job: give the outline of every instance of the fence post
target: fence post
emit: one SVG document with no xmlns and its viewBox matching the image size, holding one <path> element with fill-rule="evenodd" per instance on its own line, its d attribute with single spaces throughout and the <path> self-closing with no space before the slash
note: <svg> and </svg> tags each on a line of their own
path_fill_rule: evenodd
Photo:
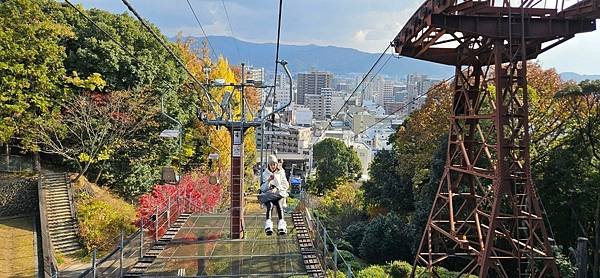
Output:
<svg viewBox="0 0 600 278">
<path fill-rule="evenodd" d="M 139 257 L 142 258 L 143 256 L 143 249 L 144 231 L 144 218 L 142 215 L 141 219 L 140 228 L 140 252 Z"/>
<path fill-rule="evenodd" d="M 352 278 L 352 273 L 351 266 L 347 264 L 347 272 L 346 274 L 347 278 Z"/>
<path fill-rule="evenodd" d="M 319 233 L 320 229 L 320 224 L 318 223 L 320 223 L 318 215 L 315 215 L 316 223 L 317 233 Z"/>
<path fill-rule="evenodd" d="M 170 220 L 171 214 L 170 216 L 171 208 L 171 197 L 169 194 L 168 201 L 168 205 L 166 217 L 167 217 L 167 227 L 168 229 L 171 225 L 170 224 Z"/>
<path fill-rule="evenodd" d="M 96 247 L 94 247 L 92 255 L 92 277 L 95 278 L 96 278 L 96 254 L 97 250 Z"/>
<path fill-rule="evenodd" d="M 325 226 L 323 226 L 323 256 L 324 260 L 326 260 L 327 248 L 327 231 Z"/>
<path fill-rule="evenodd" d="M 190 201 L 191 197 L 191 191 L 189 194 L 190 195 L 188 198 L 186 195 L 187 199 L 187 208 L 188 206 L 187 212 L 189 213 L 191 210 L 191 199 Z"/>
<path fill-rule="evenodd" d="M 334 270 L 334 278 L 337 278 L 338 266 L 337 268 L 338 260 L 338 252 L 337 245 L 335 244 L 333 244 L 333 252 Z"/>
<path fill-rule="evenodd" d="M 120 239 L 120 243 L 119 250 L 120 248 L 119 266 L 119 277 L 122 277 L 123 275 L 123 267 L 124 245 L 124 234 L 123 230 L 121 230 Z"/>
<path fill-rule="evenodd" d="M 159 224 L 158 226 L 159 218 L 159 210 L 158 205 L 155 209 L 155 229 L 154 238 L 155 242 L 158 241 L 158 230 Z"/>
</svg>

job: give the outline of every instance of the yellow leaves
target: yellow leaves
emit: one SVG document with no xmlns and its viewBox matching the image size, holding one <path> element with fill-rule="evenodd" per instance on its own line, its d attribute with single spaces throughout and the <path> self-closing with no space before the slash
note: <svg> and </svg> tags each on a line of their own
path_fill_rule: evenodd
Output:
<svg viewBox="0 0 600 278">
<path fill-rule="evenodd" d="M 91 91 L 95 91 L 96 89 L 101 90 L 108 84 L 106 82 L 99 73 L 94 73 L 84 79 L 81 79 L 76 71 L 72 71 L 72 76 L 65 77 L 65 83 L 74 85 L 79 88 L 86 89 Z"/>
<path fill-rule="evenodd" d="M 90 155 L 84 152 L 83 152 L 79 154 L 78 159 L 81 162 L 87 162 L 91 160 L 91 159 Z"/>
<path fill-rule="evenodd" d="M 97 161 L 101 161 L 110 159 L 111 156 L 113 152 L 112 150 L 105 149 L 101 151 L 97 158 Z"/>
</svg>

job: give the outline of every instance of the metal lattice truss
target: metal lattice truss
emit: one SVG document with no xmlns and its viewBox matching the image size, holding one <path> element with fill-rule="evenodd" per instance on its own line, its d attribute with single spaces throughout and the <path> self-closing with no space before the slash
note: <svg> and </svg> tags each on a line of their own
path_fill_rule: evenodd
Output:
<svg viewBox="0 0 600 278">
<path fill-rule="evenodd" d="M 460 43 L 467 41 L 472 37 L 481 37 L 500 39 L 514 38 L 519 39 L 524 35 L 527 49 L 526 54 L 528 59 L 534 59 L 540 54 L 571 38 L 578 33 L 596 30 L 596 18 L 600 17 L 599 0 L 566 1 L 562 0 L 525 0 L 513 1 L 486 0 L 482 1 L 450 0 L 428 0 L 421 5 L 402 29 L 392 43 L 395 47 L 396 52 L 404 56 L 450 65 L 456 65 L 457 47 Z M 521 12 L 525 13 L 523 30 L 521 28 Z M 506 58 L 503 62 L 510 61 Z"/>
<path fill-rule="evenodd" d="M 459 275 L 472 274 L 482 277 L 558 277 L 537 194 L 531 180 L 529 149 L 530 136 L 528 119 L 527 60 L 571 38 L 578 33 L 596 30 L 595 21 L 600 15 L 599 0 L 580 1 L 565 8 L 565 1 L 524 0 L 520 1 L 468 1 L 428 0 L 420 7 L 393 42 L 396 52 L 404 56 L 456 66 L 446 166 L 414 263 L 425 266 L 426 272 L 411 274 L 437 277 L 436 266 L 442 265 L 462 269 Z"/>
<path fill-rule="evenodd" d="M 525 276 L 541 277 L 555 273 L 556 269 L 535 190 L 531 183 L 530 176 L 528 148 L 529 136 L 527 128 L 527 96 L 522 89 L 526 87 L 524 62 L 516 62 L 505 64 L 496 70 L 490 63 L 490 59 L 499 63 L 511 55 L 501 42 L 474 40 L 458 50 L 461 63 L 465 61 L 468 65 L 460 67 L 454 81 L 455 90 L 449 137 L 448 158 L 445 170 L 417 258 L 418 263 L 427 266 L 432 272 L 434 266 L 444 262 L 462 266 L 462 273 L 481 275 L 488 274 L 494 277 L 514 277 Z M 491 51 L 495 56 L 486 55 Z"/>
</svg>

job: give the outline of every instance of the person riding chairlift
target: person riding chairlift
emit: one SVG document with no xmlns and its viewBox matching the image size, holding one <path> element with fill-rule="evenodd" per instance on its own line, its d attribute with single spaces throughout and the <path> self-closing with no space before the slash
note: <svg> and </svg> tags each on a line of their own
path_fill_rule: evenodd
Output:
<svg viewBox="0 0 600 278">
<path fill-rule="evenodd" d="M 283 211 L 286 204 L 285 199 L 288 195 L 289 184 L 286 178 L 285 171 L 281 168 L 275 155 L 270 155 L 268 158 L 268 165 L 262 174 L 261 194 L 259 195 L 259 199 L 266 207 L 266 212 L 265 231 L 267 235 L 271 235 L 273 232 L 273 223 L 271 219 L 271 213 L 274 206 L 277 210 L 278 218 L 279 219 L 278 226 L 278 232 L 281 236 L 287 233 L 287 229 Z"/>
</svg>

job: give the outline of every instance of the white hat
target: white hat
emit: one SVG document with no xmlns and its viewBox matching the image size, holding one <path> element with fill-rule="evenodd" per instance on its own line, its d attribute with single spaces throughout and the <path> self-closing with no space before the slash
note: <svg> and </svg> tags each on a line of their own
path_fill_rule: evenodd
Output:
<svg viewBox="0 0 600 278">
<path fill-rule="evenodd" d="M 278 161 L 277 157 L 273 154 L 272 154 L 268 156 L 268 162 L 266 163 L 270 164 L 274 163 L 278 163 Z"/>
</svg>

